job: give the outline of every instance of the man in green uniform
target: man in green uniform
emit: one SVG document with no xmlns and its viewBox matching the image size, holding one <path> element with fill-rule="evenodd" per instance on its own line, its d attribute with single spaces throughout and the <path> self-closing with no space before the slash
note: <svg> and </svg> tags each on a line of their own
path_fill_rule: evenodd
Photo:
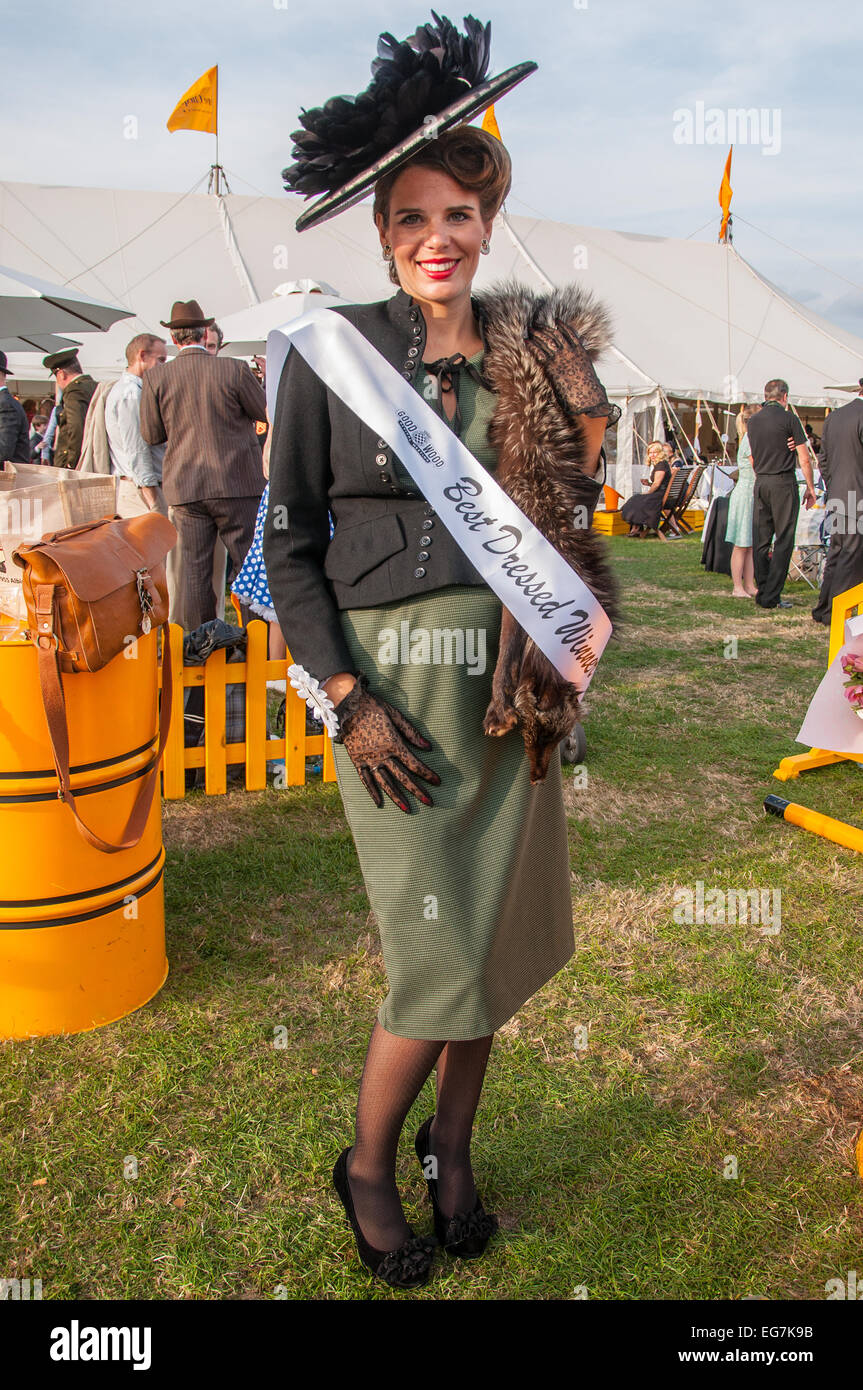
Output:
<svg viewBox="0 0 863 1390">
<path fill-rule="evenodd" d="M 57 426 L 53 462 L 54 466 L 75 469 L 79 461 L 82 447 L 85 417 L 92 397 L 97 387 L 95 380 L 83 372 L 74 349 L 67 349 L 47 356 L 43 361 L 43 366 L 53 374 L 62 392 L 62 399 L 57 409 Z"/>
</svg>

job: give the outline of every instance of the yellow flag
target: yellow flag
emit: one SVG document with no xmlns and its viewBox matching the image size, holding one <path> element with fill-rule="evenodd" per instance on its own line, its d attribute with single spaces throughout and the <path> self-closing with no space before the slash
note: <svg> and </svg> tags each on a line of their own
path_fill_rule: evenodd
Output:
<svg viewBox="0 0 863 1390">
<path fill-rule="evenodd" d="M 217 134 L 217 121 L 218 65 L 206 71 L 184 94 L 172 113 L 167 123 L 167 129 L 171 132 L 181 129 L 188 129 Z"/>
<path fill-rule="evenodd" d="M 494 111 L 494 106 L 493 104 L 486 109 L 481 125 L 481 128 L 489 133 L 497 139 L 502 141 L 502 139 Z"/>
<path fill-rule="evenodd" d="M 718 199 L 723 215 L 719 235 L 719 242 L 727 241 L 727 235 L 730 205 L 733 191 L 730 182 L 731 164 L 733 145 L 729 151 L 719 192 Z"/>
</svg>

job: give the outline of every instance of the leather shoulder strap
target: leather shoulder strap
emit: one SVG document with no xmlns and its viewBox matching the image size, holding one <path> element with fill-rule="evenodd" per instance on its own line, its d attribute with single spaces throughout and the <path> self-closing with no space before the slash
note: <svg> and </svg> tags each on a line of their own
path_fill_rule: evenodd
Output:
<svg viewBox="0 0 863 1390">
<path fill-rule="evenodd" d="M 54 761 L 59 783 L 58 798 L 68 805 L 75 819 L 77 828 L 83 839 L 96 849 L 106 853 L 112 853 L 131 848 L 138 844 L 144 832 L 158 780 L 161 760 L 170 726 L 172 703 L 172 670 L 168 637 L 168 624 L 162 626 L 162 666 L 163 674 L 158 747 L 152 766 L 139 789 L 119 843 L 105 841 L 87 826 L 79 815 L 70 783 L 68 723 L 63 688 L 56 649 L 46 646 L 37 647 L 39 679 Z"/>
</svg>

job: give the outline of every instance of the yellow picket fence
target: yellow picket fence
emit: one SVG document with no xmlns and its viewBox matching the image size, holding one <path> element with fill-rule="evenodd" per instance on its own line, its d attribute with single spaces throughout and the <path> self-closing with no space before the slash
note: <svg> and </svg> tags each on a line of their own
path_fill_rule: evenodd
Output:
<svg viewBox="0 0 863 1390">
<path fill-rule="evenodd" d="M 228 663 L 224 649 L 214 652 L 203 665 L 183 665 L 183 627 L 170 624 L 168 650 L 172 666 L 174 696 L 171 722 L 162 763 L 163 797 L 176 800 L 185 797 L 185 770 L 204 767 L 206 794 L 226 793 L 228 764 L 245 763 L 245 789 L 260 790 L 267 786 L 267 761 L 285 760 L 285 775 L 280 785 L 298 786 L 306 784 L 306 757 L 323 756 L 323 781 L 335 781 L 336 775 L 331 741 L 327 732 L 314 736 L 306 736 L 306 703 L 294 692 L 287 679 L 287 667 L 293 662 L 289 653 L 286 660 L 268 659 L 268 624 L 256 618 L 248 623 L 246 661 Z M 205 687 L 204 746 L 184 747 L 183 690 L 195 686 Z M 226 743 L 226 686 L 245 684 L 245 741 Z M 267 733 L 267 681 L 282 680 L 286 682 L 285 738 L 270 738 Z"/>
</svg>

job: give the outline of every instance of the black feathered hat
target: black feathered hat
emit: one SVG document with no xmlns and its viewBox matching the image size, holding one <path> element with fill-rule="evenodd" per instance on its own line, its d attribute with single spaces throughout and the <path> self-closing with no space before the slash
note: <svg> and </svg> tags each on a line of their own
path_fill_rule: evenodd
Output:
<svg viewBox="0 0 863 1390">
<path fill-rule="evenodd" d="M 379 37 L 370 86 L 356 96 L 333 96 L 321 107 L 302 111 L 299 118 L 304 129 L 293 132 L 295 163 L 281 172 L 287 190 L 308 196 L 325 194 L 296 220 L 298 232 L 326 220 L 358 202 L 382 175 L 409 158 L 427 141 L 476 115 L 538 68 L 536 63 L 526 60 L 491 79 L 484 78 L 489 65 L 491 25 L 466 16 L 464 35 L 446 18 L 432 12 L 433 24 L 420 25 L 414 34 L 401 43 L 388 32 Z"/>
</svg>

